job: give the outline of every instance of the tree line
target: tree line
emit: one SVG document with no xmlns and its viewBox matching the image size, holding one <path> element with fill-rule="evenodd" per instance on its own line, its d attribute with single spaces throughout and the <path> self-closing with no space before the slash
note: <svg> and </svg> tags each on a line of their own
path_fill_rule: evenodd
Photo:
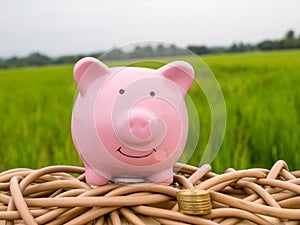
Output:
<svg viewBox="0 0 300 225">
<path fill-rule="evenodd" d="M 245 44 L 242 42 L 238 43 L 234 43 L 229 47 L 213 47 L 209 48 L 205 46 L 188 46 L 188 49 L 199 55 L 204 54 L 228 53 L 236 52 L 261 51 L 272 50 L 291 49 L 300 48 L 300 34 L 297 38 L 295 33 L 293 30 L 289 30 L 285 35 L 284 37 L 278 40 L 265 40 L 257 44 Z"/>
<path fill-rule="evenodd" d="M 243 42 L 235 43 L 228 47 L 207 47 L 203 45 L 200 46 L 196 45 L 191 45 L 187 46 L 187 49 L 179 48 L 174 45 L 166 45 L 160 44 L 156 46 L 146 45 L 148 46 L 137 46 L 131 51 L 125 51 L 119 48 L 115 48 L 108 53 L 99 52 L 87 55 L 98 58 L 101 54 L 105 60 L 122 60 L 138 58 L 164 57 L 173 56 L 182 56 L 190 54 L 191 51 L 198 55 L 208 54 L 229 53 L 239 52 L 275 50 L 300 48 L 300 34 L 297 38 L 294 30 L 289 30 L 284 37 L 278 40 L 265 40 L 257 44 L 244 44 Z M 37 52 L 31 54 L 26 57 L 16 57 L 16 56 L 5 59 L 0 59 L 0 69 L 3 69 L 16 67 L 37 66 L 57 64 L 73 64 L 81 58 L 87 56 L 82 54 L 78 55 L 70 55 L 53 58 Z"/>
</svg>

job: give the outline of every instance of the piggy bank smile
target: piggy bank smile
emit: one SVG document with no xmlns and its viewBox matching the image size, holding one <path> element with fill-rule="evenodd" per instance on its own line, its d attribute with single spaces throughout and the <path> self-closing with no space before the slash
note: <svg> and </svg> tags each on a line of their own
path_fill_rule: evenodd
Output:
<svg viewBox="0 0 300 225">
<path fill-rule="evenodd" d="M 123 152 L 124 150 L 122 152 L 122 147 L 120 147 L 117 149 L 117 153 L 118 152 L 124 156 L 127 157 L 131 158 L 135 158 L 139 159 L 140 158 L 144 158 L 149 156 L 153 154 L 152 153 L 156 152 L 155 148 L 154 150 L 153 148 L 148 154 L 142 155 L 130 155 Z"/>
</svg>

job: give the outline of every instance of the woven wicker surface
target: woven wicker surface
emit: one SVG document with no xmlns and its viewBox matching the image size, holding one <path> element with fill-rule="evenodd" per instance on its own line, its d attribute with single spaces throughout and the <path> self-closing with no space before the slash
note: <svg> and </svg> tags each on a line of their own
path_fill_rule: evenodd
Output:
<svg viewBox="0 0 300 225">
<path fill-rule="evenodd" d="M 150 184 L 146 183 L 125 185 L 119 184 L 110 184 L 99 187 L 90 187 L 84 180 L 84 168 L 68 166 L 55 166 L 43 168 L 38 170 L 21 169 L 8 170 L 0 174 L 0 221 L 7 225 L 16 224 L 47 224 L 51 225 L 60 224 L 74 225 L 83 224 L 112 224 L 116 225 L 125 224 L 143 225 L 148 224 L 184 225 L 189 224 L 247 224 L 300 224 L 300 171 L 289 172 L 286 163 L 279 160 L 270 170 L 264 169 L 252 169 L 236 171 L 229 168 L 225 173 L 220 175 L 213 173 L 208 165 L 199 168 L 188 165 L 178 164 L 174 167 L 180 168 L 178 173 L 174 177 L 174 183 L 170 186 L 158 184 Z M 180 190 L 193 188 L 208 190 L 212 199 L 213 207 L 211 214 L 203 216 L 186 215 L 179 212 L 175 194 Z"/>
</svg>

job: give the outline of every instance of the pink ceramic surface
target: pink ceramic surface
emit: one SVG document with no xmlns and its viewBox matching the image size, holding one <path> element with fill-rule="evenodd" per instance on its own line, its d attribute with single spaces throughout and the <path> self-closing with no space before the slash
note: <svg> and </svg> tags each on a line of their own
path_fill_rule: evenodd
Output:
<svg viewBox="0 0 300 225">
<path fill-rule="evenodd" d="M 157 183 L 171 183 L 173 175 L 172 167 L 180 156 L 185 146 L 188 133 L 188 120 L 184 97 L 193 82 L 194 75 L 193 68 L 186 62 L 178 61 L 170 63 L 156 70 L 146 68 L 130 67 L 120 67 L 110 68 L 95 58 L 86 57 L 77 62 L 74 68 L 74 78 L 79 90 L 73 109 L 72 120 L 72 135 L 75 146 L 85 165 L 87 182 L 93 185 L 104 185 L 110 180 L 134 181 L 145 180 Z"/>
</svg>

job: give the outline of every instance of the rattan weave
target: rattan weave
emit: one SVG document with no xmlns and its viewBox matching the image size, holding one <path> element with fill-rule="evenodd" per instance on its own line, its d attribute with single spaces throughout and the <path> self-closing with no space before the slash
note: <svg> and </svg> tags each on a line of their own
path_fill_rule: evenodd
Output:
<svg viewBox="0 0 300 225">
<path fill-rule="evenodd" d="M 71 166 L 53 166 L 35 170 L 21 168 L 5 171 L 0 174 L 0 221 L 7 225 L 18 224 L 26 224 L 30 225 L 41 224 L 55 225 L 60 224 L 72 225 L 85 224 L 93 225 L 110 224 L 116 225 L 125 224 L 141 225 L 148 224 L 182 225 L 193 224 L 211 225 L 216 224 L 228 225 L 241 223 L 264 224 L 286 224 L 292 225 L 300 224 L 300 171 L 289 172 L 287 165 L 284 161 L 280 160 L 270 169 L 251 169 L 235 171 L 234 169 L 229 169 L 223 174 L 216 174 L 211 171 L 211 167 L 207 165 L 200 168 L 183 164 L 175 164 L 176 169 L 180 169 L 174 176 L 174 183 L 169 185 L 143 183 L 126 185 L 113 183 L 98 187 L 91 187 L 85 183 L 84 168 Z M 193 188 L 208 190 L 212 200 L 213 208 L 210 214 L 203 216 L 186 215 L 179 212 L 176 197 L 177 190 Z"/>
</svg>

